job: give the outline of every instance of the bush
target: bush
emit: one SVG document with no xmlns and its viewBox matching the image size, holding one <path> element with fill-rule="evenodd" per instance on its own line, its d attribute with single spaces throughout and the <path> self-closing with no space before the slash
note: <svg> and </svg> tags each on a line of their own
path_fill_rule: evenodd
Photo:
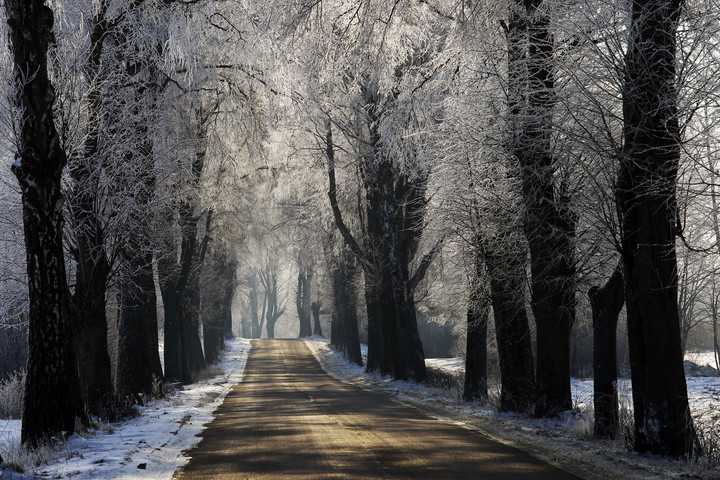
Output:
<svg viewBox="0 0 720 480">
<path fill-rule="evenodd" d="M 18 369 L 6 379 L 0 382 L 0 418 L 5 419 L 21 419 L 22 417 L 24 394 L 26 373 L 24 369 Z"/>
</svg>

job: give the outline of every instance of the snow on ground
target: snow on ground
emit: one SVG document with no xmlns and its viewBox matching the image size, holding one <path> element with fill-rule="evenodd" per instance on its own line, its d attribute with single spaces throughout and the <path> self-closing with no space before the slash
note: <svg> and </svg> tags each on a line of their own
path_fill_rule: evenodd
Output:
<svg viewBox="0 0 720 480">
<path fill-rule="evenodd" d="M 505 444 L 518 447 L 542 459 L 585 478 L 594 479 L 644 479 L 691 478 L 720 479 L 720 470 L 708 468 L 697 462 L 680 462 L 663 459 L 657 456 L 636 454 L 628 451 L 621 440 L 606 440 L 590 439 L 592 432 L 592 380 L 572 379 L 572 388 L 574 409 L 558 419 L 535 419 L 527 415 L 498 413 L 496 407 L 499 386 L 490 386 L 490 402 L 483 404 L 462 402 L 458 389 L 435 388 L 366 373 L 362 367 L 348 364 L 341 353 L 331 350 L 325 339 L 313 338 L 305 340 L 327 372 L 339 380 L 365 388 L 385 391 L 401 403 L 417 408 L 430 416 L 480 432 Z M 716 426 L 720 423 L 720 377 L 688 377 L 688 390 L 695 421 Z M 462 359 L 426 359 L 428 368 L 445 370 L 449 374 L 462 379 L 464 368 Z M 619 385 L 621 405 L 630 406 L 631 387 L 629 380 L 621 380 Z M 366 346 L 363 353 L 366 358 Z"/>
<path fill-rule="evenodd" d="M 93 431 L 84 436 L 74 435 L 57 451 L 58 459 L 39 468 L 32 474 L 47 478 L 68 478 L 81 479 L 92 478 L 115 479 L 169 479 L 178 468 L 188 462 L 184 452 L 200 441 L 198 435 L 213 418 L 213 413 L 233 386 L 241 381 L 250 347 L 250 340 L 240 339 L 227 340 L 221 361 L 216 367 L 219 373 L 214 377 L 199 381 L 171 394 L 164 399 L 154 400 L 139 409 L 142 415 L 128 421 L 105 425 L 101 431 Z M 19 443 L 20 422 L 0 420 L 0 448 L 10 442 Z"/>
</svg>

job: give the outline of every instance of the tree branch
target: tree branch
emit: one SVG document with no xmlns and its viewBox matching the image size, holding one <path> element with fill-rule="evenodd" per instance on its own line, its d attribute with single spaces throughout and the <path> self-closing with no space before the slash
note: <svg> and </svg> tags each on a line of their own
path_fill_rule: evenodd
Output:
<svg viewBox="0 0 720 480">
<path fill-rule="evenodd" d="M 417 269 L 408 282 L 408 288 L 412 293 L 425 276 L 435 257 L 442 247 L 445 240 L 445 235 L 431 248 L 432 249 L 423 256 Z"/>
<path fill-rule="evenodd" d="M 367 263 L 366 255 L 346 225 L 344 221 L 338 205 L 336 190 L 335 165 L 334 151 L 332 137 L 332 132 L 330 120 L 326 121 L 326 135 L 325 139 L 326 145 L 326 153 L 328 161 L 328 168 L 329 186 L 328 195 L 333 213 L 335 224 L 348 246 L 360 261 Z"/>
</svg>

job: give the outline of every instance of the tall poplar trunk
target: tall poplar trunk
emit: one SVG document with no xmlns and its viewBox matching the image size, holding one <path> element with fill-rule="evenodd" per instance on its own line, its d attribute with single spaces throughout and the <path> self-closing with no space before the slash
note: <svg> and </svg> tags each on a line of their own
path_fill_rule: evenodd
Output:
<svg viewBox="0 0 720 480">
<path fill-rule="evenodd" d="M 108 352 L 106 306 L 107 283 L 111 268 L 105 250 L 105 234 L 102 223 L 99 174 L 104 165 L 105 160 L 100 143 L 100 129 L 103 104 L 101 87 L 108 74 L 102 67 L 101 60 L 107 28 L 104 18 L 107 10 L 107 3 L 103 3 L 98 14 L 94 17 L 85 75 L 88 80 L 88 129 L 85 139 L 82 156 L 72 160 L 69 168 L 73 182 L 73 193 L 69 200 L 76 246 L 75 252 L 76 266 L 74 293 L 72 297 L 74 342 L 78 363 L 80 382 L 86 407 L 90 413 L 97 414 L 104 410 L 102 404 L 113 394 L 110 357 Z"/>
<path fill-rule="evenodd" d="M 5 5 L 16 86 L 19 90 L 13 107 L 22 113 L 22 122 L 19 126 L 18 150 L 12 169 L 21 187 L 29 294 L 29 353 L 25 389 L 21 439 L 24 444 L 34 445 L 46 438 L 75 432 L 76 418 L 85 419 L 76 360 L 71 337 L 71 318 L 63 246 L 63 198 L 60 182 L 67 160 L 54 125 L 53 110 L 55 92 L 47 73 L 47 50 L 54 43 L 53 26 L 53 11 L 40 0 L 7 0 Z"/>
<path fill-rule="evenodd" d="M 118 335 L 116 386 L 118 396 L 139 398 L 139 394 L 160 394 L 156 389 L 163 376 L 159 353 L 157 302 L 153 270 L 154 258 L 152 250 L 150 219 L 147 212 L 153 208 L 152 201 L 156 189 L 153 144 L 150 134 L 151 115 L 156 108 L 157 98 L 160 91 L 157 65 L 147 62 L 147 58 L 137 58 L 137 48 L 128 47 L 132 32 L 126 27 L 114 33 L 117 46 L 125 46 L 118 55 L 116 62 L 123 64 L 132 86 L 132 105 L 133 131 L 138 147 L 127 151 L 124 163 L 134 166 L 129 174 L 123 175 L 119 189 L 124 189 L 135 202 L 130 207 L 128 227 L 121 252 L 123 268 L 119 277 L 118 312 Z M 106 32 L 102 30 L 93 34 L 102 39 Z M 107 0 L 103 5 L 107 8 Z"/>
<path fill-rule="evenodd" d="M 625 76 L 623 89 L 624 147 L 619 156 L 620 163 L 617 193 L 621 222 L 622 250 L 634 408 L 635 430 L 634 447 L 636 451 L 647 451 L 673 457 L 689 456 L 697 443 L 689 408 L 681 348 L 677 295 L 677 265 L 675 247 L 678 214 L 676 196 L 676 185 L 681 147 L 681 136 L 677 111 L 678 95 L 676 84 L 676 35 L 682 4 L 681 0 L 634 0 L 625 61 Z"/>
<path fill-rule="evenodd" d="M 189 280 L 182 299 L 180 316 L 181 322 L 181 331 L 183 351 L 189 371 L 190 377 L 194 378 L 197 373 L 207 368 L 207 363 L 205 359 L 200 336 L 201 321 L 200 320 L 200 299 L 199 270 L 201 266 L 200 261 L 194 267 L 191 271 Z"/>
</svg>

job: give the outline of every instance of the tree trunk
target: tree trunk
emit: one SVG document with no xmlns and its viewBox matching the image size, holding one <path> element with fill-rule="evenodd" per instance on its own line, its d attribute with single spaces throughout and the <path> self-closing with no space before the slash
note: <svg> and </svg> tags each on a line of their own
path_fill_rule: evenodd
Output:
<svg viewBox="0 0 720 480">
<path fill-rule="evenodd" d="M 312 267 L 303 267 L 301 262 L 299 262 L 298 283 L 296 297 L 296 304 L 300 325 L 299 338 L 308 337 L 312 335 L 311 306 L 310 301 L 311 295 Z"/>
<path fill-rule="evenodd" d="M 463 400 L 467 402 L 487 399 L 488 394 L 487 383 L 487 330 L 489 311 L 488 304 L 484 290 L 477 281 L 470 299 L 470 304 L 467 311 L 467 330 L 464 385 L 463 394 Z"/>
<path fill-rule="evenodd" d="M 255 339 L 257 338 L 261 338 L 262 326 L 260 320 L 262 316 L 258 314 L 258 290 L 256 281 L 254 276 L 247 276 L 247 282 L 250 289 L 248 296 L 249 308 L 251 316 L 251 338 Z"/>
<path fill-rule="evenodd" d="M 331 270 L 333 294 L 333 305 L 331 339 L 331 343 L 337 350 L 342 351 L 349 362 L 362 366 L 363 362 L 360 345 L 356 305 L 357 299 L 357 294 L 354 287 L 354 280 L 357 274 L 357 267 L 352 257 L 352 253 L 343 248 L 340 255 L 329 266 Z"/>
<path fill-rule="evenodd" d="M 589 295 L 593 316 L 593 359 L 594 403 L 595 420 L 594 431 L 596 436 L 605 437 L 615 437 L 618 429 L 617 357 L 616 352 L 616 333 L 618 317 L 624 303 L 622 260 L 602 289 L 595 286 L 589 289 Z"/>
<path fill-rule="evenodd" d="M 186 357 L 183 353 L 183 341 L 181 333 L 180 308 L 181 297 L 174 284 L 161 286 L 161 292 L 163 300 L 164 314 L 164 377 L 167 381 L 187 383 L 190 381 L 189 370 L 186 359 Z M 162 268 L 158 268 L 161 273 Z"/>
<path fill-rule="evenodd" d="M 73 221 L 73 231 L 76 240 L 75 259 L 77 263 L 74 293 L 72 297 L 73 314 L 73 329 L 81 388 L 88 413 L 99 414 L 104 411 L 103 405 L 113 393 L 110 358 L 108 352 L 106 306 L 107 283 L 111 268 L 106 254 L 105 235 L 102 223 L 99 178 L 106 160 L 101 150 L 100 131 L 103 103 L 101 89 L 108 72 L 103 69 L 101 59 L 108 26 L 104 19 L 108 5 L 102 5 L 94 18 L 87 61 L 84 73 L 89 82 L 88 88 L 87 131 L 84 142 L 82 155 L 73 159 L 70 165 L 70 171 L 73 182 L 73 193 L 69 200 Z"/>
<path fill-rule="evenodd" d="M 85 419 L 76 361 L 71 338 L 70 312 L 63 246 L 63 229 L 61 176 L 67 161 L 54 125 L 53 112 L 55 93 L 47 74 L 47 52 L 50 44 L 54 43 L 53 26 L 53 11 L 40 0 L 9 0 L 5 3 L 16 86 L 19 90 L 14 108 L 22 114 L 15 162 L 12 168 L 21 187 L 29 294 L 29 348 L 21 438 L 23 443 L 33 446 L 47 437 L 73 434 L 77 418 Z"/>
<path fill-rule="evenodd" d="M 535 400 L 533 361 L 529 324 L 525 304 L 525 288 L 526 274 L 524 257 L 516 251 L 503 251 L 511 246 L 492 245 L 487 241 L 484 247 L 486 265 L 490 282 L 490 292 L 494 317 L 501 378 L 500 411 L 526 412 Z"/>
<path fill-rule="evenodd" d="M 95 415 L 103 415 L 105 405 L 113 394 L 110 360 L 107 341 L 106 297 L 106 285 L 109 267 L 104 259 L 104 253 L 98 253 L 98 249 L 104 249 L 103 243 L 90 246 L 83 233 L 78 233 L 78 261 L 76 275 L 75 291 L 72 297 L 73 328 L 74 342 L 78 364 L 80 384 L 83 397 L 88 413 Z"/>
<path fill-rule="evenodd" d="M 181 302 L 181 334 L 183 337 L 183 345 L 190 376 L 193 380 L 197 373 L 208 368 L 204 355 L 200 338 L 200 297 L 199 274 L 200 265 L 196 265 L 192 270 L 190 279 L 184 293 L 184 297 Z"/>
<path fill-rule="evenodd" d="M 555 188 L 558 182 L 555 178 L 551 140 L 553 128 L 552 117 L 555 84 L 552 70 L 554 48 L 548 13 L 543 11 L 543 0 L 531 0 L 517 3 L 509 21 L 509 72 L 512 133 L 510 151 L 520 164 L 525 215 L 525 234 L 529 243 L 532 280 L 532 307 L 537 329 L 537 366 L 535 415 L 550 416 L 571 408 L 569 338 L 575 315 L 575 290 L 573 249 L 574 223 L 566 202 Z"/>
<path fill-rule="evenodd" d="M 348 246 L 361 263 L 365 276 L 365 296 L 368 318 L 368 352 L 367 369 L 399 379 L 424 380 L 426 373 L 423 350 L 418 331 L 414 300 L 414 289 L 425 274 L 435 253 L 436 248 L 423 258 L 417 271 L 411 276 L 409 271 L 410 263 L 417 251 L 425 212 L 427 176 L 421 174 L 410 177 L 399 171 L 390 159 L 384 158 L 379 149 L 378 110 L 380 99 L 369 88 L 366 93 L 367 116 L 366 120 L 369 132 L 368 148 L 359 164 L 365 192 L 365 241 L 362 249 L 343 221 L 336 195 L 334 149 L 330 124 L 327 124 L 326 149 L 329 165 L 329 197 L 336 224 Z"/>
<path fill-rule="evenodd" d="M 141 256 L 139 255 L 130 262 L 128 278 L 123 280 L 120 285 L 119 302 L 118 334 L 117 395 L 122 398 L 132 396 L 137 400 L 140 393 L 147 395 L 152 393 L 154 382 L 163 378 L 158 350 L 157 315 L 155 290 L 152 266 L 152 253 Z"/>
<path fill-rule="evenodd" d="M 323 337 L 322 327 L 320 322 L 320 318 L 321 302 L 317 301 L 311 304 L 311 308 L 313 319 L 313 335 Z"/>
<path fill-rule="evenodd" d="M 621 220 L 622 250 L 634 408 L 635 428 L 634 449 L 674 457 L 691 455 L 696 444 L 696 437 L 689 408 L 680 342 L 679 320 L 677 300 L 677 266 L 675 248 L 677 221 L 676 185 L 681 147 L 681 138 L 677 110 L 678 94 L 676 88 L 676 34 L 682 4 L 680 0 L 634 0 L 626 57 L 625 81 L 623 87 L 624 149 L 619 156 L 620 163 L 617 196 Z"/>
</svg>

